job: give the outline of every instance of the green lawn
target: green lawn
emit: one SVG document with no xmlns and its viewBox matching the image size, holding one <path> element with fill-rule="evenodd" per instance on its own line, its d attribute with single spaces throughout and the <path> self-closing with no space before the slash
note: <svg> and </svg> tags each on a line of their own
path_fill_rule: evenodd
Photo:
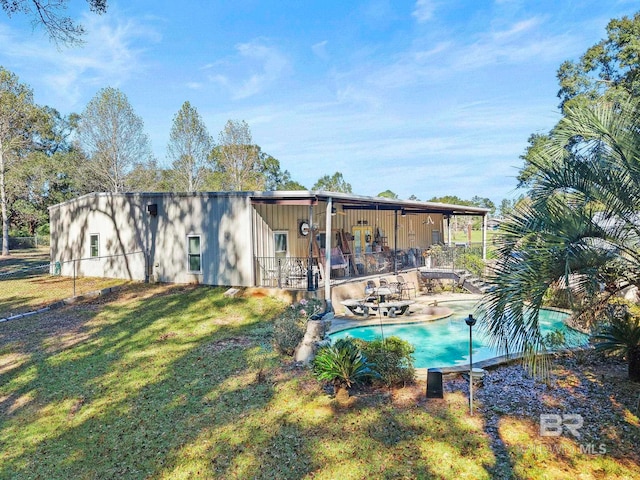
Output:
<svg viewBox="0 0 640 480">
<path fill-rule="evenodd" d="M 39 248 L 15 250 L 11 250 L 9 255 L 4 257 L 0 256 L 0 274 L 8 272 L 17 269 L 22 269 L 35 267 L 50 263 L 50 256 L 49 247 L 39 247 Z"/>
<path fill-rule="evenodd" d="M 632 478 L 638 464 L 610 458 L 585 461 L 580 455 L 554 458 L 517 454 L 537 437 L 531 421 L 505 415 L 500 426 L 510 461 L 500 460 L 486 431 L 486 419 L 480 414 L 469 418 L 466 397 L 462 392 L 447 393 L 444 400 L 424 400 L 424 385 L 392 391 L 362 391 L 350 406 L 339 406 L 306 371 L 292 367 L 289 360 L 274 353 L 269 347 L 273 318 L 286 306 L 270 297 L 228 299 L 219 288 L 131 285 L 115 294 L 47 313 L 0 324 L 0 478 L 120 478 L 281 478 L 285 479 L 434 478 L 455 479 L 524 478 L 575 478 L 580 471 L 584 478 L 605 478 L 597 474 L 605 472 L 608 478 Z M 545 477 L 545 471 L 552 467 L 564 475 Z M 266 381 L 257 382 L 258 369 L 267 371 Z"/>
<path fill-rule="evenodd" d="M 0 318 L 36 310 L 47 306 L 60 300 L 115 286 L 126 284 L 124 280 L 84 277 L 76 278 L 49 275 L 49 248 L 44 248 L 17 250 L 11 251 L 9 256 L 0 257 Z"/>
</svg>

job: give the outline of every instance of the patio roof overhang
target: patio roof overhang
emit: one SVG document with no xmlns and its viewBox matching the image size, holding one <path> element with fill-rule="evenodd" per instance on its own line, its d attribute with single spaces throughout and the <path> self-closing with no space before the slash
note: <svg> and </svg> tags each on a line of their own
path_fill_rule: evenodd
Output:
<svg viewBox="0 0 640 480">
<path fill-rule="evenodd" d="M 330 200 L 344 210 L 368 210 L 403 211 L 407 214 L 417 214 L 421 213 L 434 214 L 440 214 L 452 216 L 458 215 L 485 216 L 489 213 L 489 209 L 477 207 L 428 202 L 402 200 L 379 197 L 370 197 L 336 192 L 316 191 L 274 191 L 270 192 L 254 192 L 251 196 L 252 203 L 259 204 L 300 205 L 316 205 L 321 202 L 326 202 Z"/>
</svg>

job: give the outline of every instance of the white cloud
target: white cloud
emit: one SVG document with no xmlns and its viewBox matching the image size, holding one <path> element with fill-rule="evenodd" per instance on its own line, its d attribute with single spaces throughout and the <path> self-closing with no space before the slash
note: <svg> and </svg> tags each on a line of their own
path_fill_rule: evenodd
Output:
<svg viewBox="0 0 640 480">
<path fill-rule="evenodd" d="M 59 49 L 45 38 L 31 35 L 25 39 L 23 32 L 19 35 L 6 28 L 0 29 L 3 50 L 0 54 L 0 61 L 8 57 L 12 63 L 17 63 L 25 69 L 38 70 L 39 74 L 34 74 L 39 80 L 37 91 L 46 96 L 54 97 L 50 103 L 74 109 L 80 107 L 78 103 L 82 98 L 83 91 L 89 86 L 93 91 L 97 87 L 118 86 L 145 69 L 144 45 L 161 41 L 159 33 L 149 26 L 132 19 L 124 20 L 113 12 L 108 16 L 87 15 L 81 21 L 87 33 L 84 46 Z"/>
<path fill-rule="evenodd" d="M 318 57 L 323 60 L 327 60 L 329 57 L 326 48 L 328 41 L 324 40 L 326 41 L 319 42 L 315 44 L 311 47 L 314 54 Z"/>
<path fill-rule="evenodd" d="M 237 55 L 219 59 L 204 66 L 200 70 L 216 71 L 206 76 L 209 81 L 222 87 L 228 91 L 232 99 L 245 99 L 263 93 L 278 83 L 291 69 L 290 61 L 278 48 L 268 45 L 262 38 L 252 41 L 234 45 Z"/>
<path fill-rule="evenodd" d="M 432 19 L 433 15 L 435 11 L 435 3 L 431 0 L 417 0 L 412 14 L 416 19 L 418 23 L 424 23 Z"/>
<path fill-rule="evenodd" d="M 261 92 L 281 78 L 282 75 L 289 70 L 289 62 L 285 56 L 277 49 L 263 44 L 257 41 L 237 45 L 236 48 L 242 58 L 249 61 L 248 68 L 255 71 L 235 89 L 234 98 L 239 99 L 249 97 Z"/>
</svg>

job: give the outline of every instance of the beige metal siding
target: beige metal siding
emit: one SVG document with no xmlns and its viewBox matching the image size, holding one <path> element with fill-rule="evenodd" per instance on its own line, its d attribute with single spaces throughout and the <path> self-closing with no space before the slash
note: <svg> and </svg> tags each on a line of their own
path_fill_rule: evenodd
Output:
<svg viewBox="0 0 640 480">
<path fill-rule="evenodd" d="M 52 208 L 51 225 L 52 253 L 54 262 L 89 257 L 89 236 L 97 232 L 100 236 L 100 255 L 104 256 L 135 252 L 149 252 L 150 274 L 159 281 L 182 283 L 202 283 L 216 285 L 253 286 L 253 258 L 251 218 L 252 209 L 248 197 L 234 197 L 199 195 L 188 196 L 172 195 L 120 195 L 98 194 L 83 197 Z M 80 274 L 144 280 L 146 271 L 143 253 L 120 258 L 112 258 L 105 264 L 94 260 L 81 262 Z M 200 274 L 189 273 L 187 261 L 187 238 L 189 234 L 201 235 L 202 269 Z M 155 218 L 147 213 L 147 204 L 158 204 L 158 214 Z M 65 263 L 62 274 L 69 275 L 73 273 Z"/>
<path fill-rule="evenodd" d="M 258 236 L 265 240 L 267 247 L 262 249 L 257 256 L 270 257 L 275 256 L 273 236 L 273 232 L 278 231 L 288 231 L 289 247 L 288 255 L 291 257 L 307 257 L 309 247 L 310 235 L 304 236 L 300 234 L 299 229 L 300 222 L 309 220 L 309 207 L 304 205 L 285 205 L 259 204 L 254 206 L 256 211 L 264 221 L 264 225 L 260 227 L 260 233 L 256 232 L 256 244 L 260 243 Z M 316 207 L 313 214 L 319 210 L 324 211 L 324 208 L 320 209 Z"/>
</svg>

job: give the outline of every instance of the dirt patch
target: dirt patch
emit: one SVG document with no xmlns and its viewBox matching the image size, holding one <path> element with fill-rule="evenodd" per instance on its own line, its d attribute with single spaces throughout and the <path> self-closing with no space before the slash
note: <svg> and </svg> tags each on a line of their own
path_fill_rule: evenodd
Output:
<svg viewBox="0 0 640 480">
<path fill-rule="evenodd" d="M 225 350 L 239 348 L 243 349 L 247 348 L 255 343 L 255 339 L 248 337 L 234 337 L 216 341 L 203 346 L 203 350 L 208 353 L 218 353 Z"/>
</svg>

